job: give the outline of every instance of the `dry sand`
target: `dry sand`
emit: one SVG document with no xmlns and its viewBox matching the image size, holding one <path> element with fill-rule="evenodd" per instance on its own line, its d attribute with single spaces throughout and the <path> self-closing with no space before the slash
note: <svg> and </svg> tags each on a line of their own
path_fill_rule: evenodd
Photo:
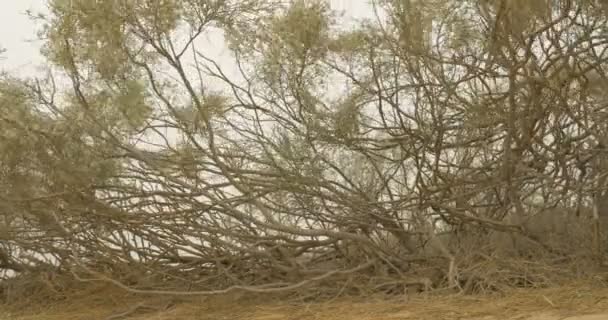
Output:
<svg viewBox="0 0 608 320">
<path fill-rule="evenodd" d="M 608 288 L 602 288 L 590 283 L 579 283 L 557 288 L 517 290 L 502 294 L 489 296 L 423 295 L 408 298 L 400 297 L 388 300 L 381 297 L 337 299 L 323 303 L 280 302 L 276 300 L 258 298 L 254 300 L 234 297 L 206 297 L 174 301 L 168 298 L 159 297 L 141 298 L 108 288 L 99 288 L 82 292 L 63 302 L 31 304 L 27 306 L 16 304 L 0 307 L 0 320 L 111 320 L 122 319 L 145 320 L 222 320 L 242 319 L 261 320 L 379 320 L 417 319 L 492 320 L 608 320 Z"/>
</svg>

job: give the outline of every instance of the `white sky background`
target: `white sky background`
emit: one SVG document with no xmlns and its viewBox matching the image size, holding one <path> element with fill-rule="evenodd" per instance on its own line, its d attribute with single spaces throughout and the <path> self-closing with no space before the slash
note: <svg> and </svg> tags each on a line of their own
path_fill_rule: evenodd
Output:
<svg viewBox="0 0 608 320">
<path fill-rule="evenodd" d="M 17 74 L 33 75 L 37 66 L 44 61 L 39 52 L 42 42 L 37 40 L 36 32 L 37 28 L 36 24 L 25 14 L 26 10 L 40 11 L 46 8 L 44 0 L 0 0 L 0 47 L 7 49 L 0 60 L 0 70 L 6 71 Z"/>
<path fill-rule="evenodd" d="M 0 47 L 7 49 L 0 59 L 0 70 L 9 72 L 16 75 L 27 76 L 36 74 L 37 67 L 44 63 L 44 59 L 39 52 L 42 42 L 37 39 L 36 33 L 38 26 L 25 14 L 26 10 L 31 10 L 35 12 L 45 11 L 46 7 L 46 0 L 0 0 Z M 344 12 L 344 18 L 349 19 L 357 19 L 374 16 L 369 4 L 369 0 L 330 0 L 332 9 Z"/>
</svg>

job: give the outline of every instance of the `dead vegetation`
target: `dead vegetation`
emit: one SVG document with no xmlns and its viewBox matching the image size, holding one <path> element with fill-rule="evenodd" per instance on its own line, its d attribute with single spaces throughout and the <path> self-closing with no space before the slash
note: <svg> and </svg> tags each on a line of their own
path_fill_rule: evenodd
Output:
<svg viewBox="0 0 608 320">
<path fill-rule="evenodd" d="M 131 296 L 169 296 L 187 300 L 226 294 L 267 294 L 307 302 L 379 295 L 415 300 L 436 293 L 465 295 L 504 294 L 516 288 L 560 288 L 567 282 L 603 278 L 608 232 L 608 114 L 606 106 L 607 6 L 593 1 L 536 1 L 541 7 L 514 0 L 486 1 L 371 1 L 371 20 L 358 22 L 345 31 L 326 1 L 225 0 L 221 1 L 105 1 L 71 0 L 69 7 L 62 1 L 49 1 L 50 14 L 35 18 L 45 26 L 41 31 L 49 73 L 42 78 L 24 79 L 3 75 L 0 84 L 0 261 L 2 301 L 10 305 L 65 304 L 82 290 L 102 283 Z M 210 55 L 202 39 L 212 30 L 222 30 L 232 69 Z M 122 315 L 166 311 L 134 302 Z"/>
<path fill-rule="evenodd" d="M 26 307 L 19 303 L 0 306 L 0 319 L 30 320 L 139 319 L 189 320 L 194 319 L 241 319 L 264 320 L 279 319 L 283 320 L 296 319 L 364 320 L 381 319 L 534 319 L 560 319 L 570 316 L 602 313 L 608 311 L 608 291 L 602 281 L 589 281 L 572 283 L 547 289 L 511 289 L 502 293 L 466 295 L 448 295 L 437 293 L 398 297 L 375 294 L 365 297 L 338 297 L 320 302 L 307 302 L 295 297 L 288 299 L 279 295 L 217 295 L 205 297 L 181 297 L 133 295 L 104 284 L 83 286 L 66 300 L 49 303 L 44 296 L 39 296 L 40 302 Z"/>
</svg>

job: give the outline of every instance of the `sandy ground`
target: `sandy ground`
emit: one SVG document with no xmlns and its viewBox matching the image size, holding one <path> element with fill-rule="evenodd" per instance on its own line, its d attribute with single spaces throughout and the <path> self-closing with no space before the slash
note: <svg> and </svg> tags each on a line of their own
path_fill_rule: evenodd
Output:
<svg viewBox="0 0 608 320">
<path fill-rule="evenodd" d="M 19 303 L 0 307 L 0 320 L 114 320 L 121 319 L 144 320 L 219 320 L 223 319 L 280 320 L 396 320 L 400 319 L 495 320 L 509 319 L 516 320 L 608 320 L 608 288 L 604 288 L 588 283 L 578 283 L 558 288 L 518 290 L 498 295 L 486 296 L 425 295 L 387 299 L 383 297 L 336 299 L 322 303 L 282 302 L 275 299 L 259 297 L 254 298 L 240 297 L 207 297 L 176 300 L 165 297 L 137 297 L 108 288 L 83 291 L 69 299 L 53 303 L 41 301 L 40 303 L 23 305 Z"/>
</svg>

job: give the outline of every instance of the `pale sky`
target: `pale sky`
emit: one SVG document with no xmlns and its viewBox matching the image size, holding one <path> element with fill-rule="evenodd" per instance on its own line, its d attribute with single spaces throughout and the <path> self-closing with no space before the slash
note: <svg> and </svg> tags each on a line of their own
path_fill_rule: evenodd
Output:
<svg viewBox="0 0 608 320">
<path fill-rule="evenodd" d="M 42 59 L 39 53 L 40 41 L 35 41 L 36 37 L 36 25 L 25 15 L 25 11 L 29 9 L 33 10 L 37 12 L 45 9 L 46 0 L 0 0 L 0 31 L 0 46 L 8 50 L 0 60 L 0 70 L 6 70 L 12 72 L 34 72 L 36 64 L 40 64 Z"/>
</svg>

